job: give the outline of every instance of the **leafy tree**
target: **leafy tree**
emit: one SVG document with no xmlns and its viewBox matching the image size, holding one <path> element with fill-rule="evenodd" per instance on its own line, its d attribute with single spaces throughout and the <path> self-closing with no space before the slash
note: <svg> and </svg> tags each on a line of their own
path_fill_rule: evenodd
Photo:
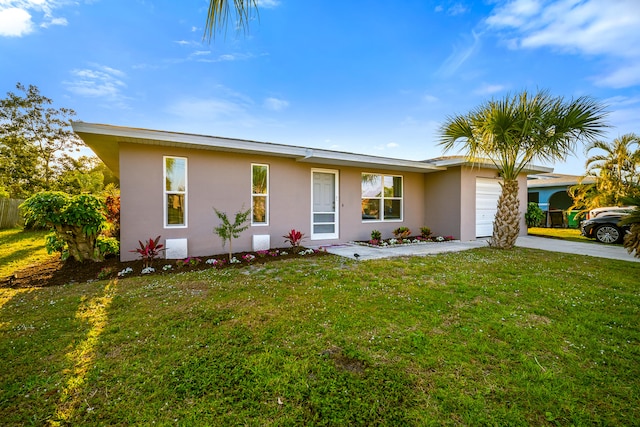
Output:
<svg viewBox="0 0 640 427">
<path fill-rule="evenodd" d="M 9 157 L 0 170 L 4 184 L 23 192 L 32 192 L 37 189 L 50 190 L 53 185 L 58 154 L 76 149 L 81 142 L 70 128 L 70 120 L 76 114 L 73 110 L 65 108 L 58 109 L 51 107 L 53 100 L 42 95 L 37 87 L 32 85 L 26 87 L 20 83 L 15 86 L 22 94 L 7 92 L 7 99 L 0 99 L 0 150 Z M 9 162 L 15 163 L 14 170 L 9 170 Z M 27 183 L 20 182 L 25 179 Z M 37 179 L 41 176 L 42 180 Z"/>
<path fill-rule="evenodd" d="M 596 177 L 595 183 L 586 184 L 580 183 L 570 188 L 569 193 L 574 200 L 573 208 L 584 212 L 601 206 L 619 206 L 624 204 L 623 199 L 627 197 L 640 196 L 640 136 L 633 134 L 626 134 L 615 139 L 610 143 L 598 140 L 591 143 L 586 147 L 587 154 L 596 150 L 596 154 L 591 155 L 586 162 L 586 172 L 582 180 L 588 177 Z"/>
<path fill-rule="evenodd" d="M 87 260 L 100 261 L 104 258 L 97 246 L 97 236 L 104 229 L 106 222 L 104 214 L 104 203 L 98 197 L 91 195 L 77 195 L 73 196 L 60 192 L 42 192 L 28 198 L 21 206 L 24 212 L 25 221 L 53 229 L 55 236 L 48 239 L 66 243 L 69 254 L 81 262 Z"/>
<path fill-rule="evenodd" d="M 562 97 L 553 97 L 546 91 L 541 91 L 534 95 L 524 92 L 498 100 L 490 100 L 467 114 L 448 117 L 440 130 L 440 144 L 448 151 L 459 145 L 471 162 L 486 158 L 494 164 L 502 178 L 502 191 L 498 201 L 498 209 L 494 223 L 491 246 L 506 249 L 513 247 L 518 236 L 520 219 L 517 178 L 524 168 L 534 161 L 552 161 L 563 160 L 574 151 L 577 140 L 591 141 L 600 135 L 606 126 L 604 120 L 606 114 L 602 105 L 586 96 L 566 102 Z"/>
<path fill-rule="evenodd" d="M 38 152 L 22 138 L 18 136 L 8 135 L 4 137 L 0 136 L 0 185 L 4 187 L 11 197 L 18 198 L 26 198 L 42 187 L 42 181 L 38 169 Z"/>
<path fill-rule="evenodd" d="M 99 194 L 104 188 L 104 182 L 105 178 L 102 166 L 104 165 L 100 159 L 94 156 L 81 156 L 77 158 L 63 153 L 59 160 L 59 173 L 55 184 L 54 185 L 55 189 L 61 191 L 71 194 L 79 194 L 83 193 L 94 194 Z"/>
<path fill-rule="evenodd" d="M 215 213 L 222 222 L 219 226 L 214 228 L 214 233 L 218 235 L 222 240 L 224 246 L 227 240 L 229 241 L 229 262 L 232 258 L 232 239 L 239 237 L 242 232 L 248 229 L 249 225 L 245 225 L 248 221 L 251 210 L 243 211 L 244 207 L 235 215 L 234 223 L 231 223 L 226 214 L 227 213 L 221 212 L 214 208 Z"/>
</svg>

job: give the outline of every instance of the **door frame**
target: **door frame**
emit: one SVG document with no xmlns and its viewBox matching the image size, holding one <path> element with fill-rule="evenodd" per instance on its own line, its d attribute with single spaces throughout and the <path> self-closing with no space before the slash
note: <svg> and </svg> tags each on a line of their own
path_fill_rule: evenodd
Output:
<svg viewBox="0 0 640 427">
<path fill-rule="evenodd" d="M 318 168 L 311 168 L 311 178 L 310 182 L 311 192 L 310 221 L 310 225 L 311 229 L 310 238 L 312 240 L 335 239 L 339 239 L 339 170 Z M 314 207 L 313 209 L 314 201 L 314 173 L 319 173 L 334 174 L 334 216 L 335 214 L 334 223 L 334 233 L 314 233 Z"/>
</svg>

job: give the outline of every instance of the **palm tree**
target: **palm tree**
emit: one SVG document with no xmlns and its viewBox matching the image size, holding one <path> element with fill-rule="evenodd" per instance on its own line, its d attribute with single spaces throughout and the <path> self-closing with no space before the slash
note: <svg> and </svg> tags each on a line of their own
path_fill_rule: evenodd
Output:
<svg viewBox="0 0 640 427">
<path fill-rule="evenodd" d="M 600 150 L 604 152 L 592 156 L 588 158 L 586 163 L 587 175 L 599 177 L 599 181 L 603 181 L 601 186 L 611 192 L 614 199 L 619 201 L 624 197 L 631 195 L 630 193 L 637 191 L 640 184 L 640 136 L 630 133 L 614 139 L 611 143 L 599 140 L 591 143 L 586 147 L 587 154 L 593 150 Z M 630 147 L 635 144 L 637 146 L 635 151 Z"/>
<path fill-rule="evenodd" d="M 629 233 L 626 234 L 623 241 L 623 245 L 631 255 L 635 250 L 634 257 L 640 258 L 640 196 L 633 197 L 628 197 L 624 199 L 625 204 L 636 207 L 630 213 L 622 219 L 621 224 L 629 224 L 631 225 Z"/>
<path fill-rule="evenodd" d="M 574 152 L 576 143 L 581 140 L 590 141 L 601 135 L 606 125 L 604 119 L 606 115 L 603 105 L 588 97 L 581 97 L 567 102 L 561 97 L 551 97 L 547 91 L 540 91 L 533 96 L 526 91 L 512 96 L 508 95 L 503 100 L 490 100 L 465 115 L 448 116 L 440 131 L 440 143 L 446 152 L 457 146 L 464 150 L 469 161 L 474 162 L 486 158 L 494 164 L 502 178 L 502 191 L 498 201 L 498 209 L 494 223 L 491 247 L 508 249 L 513 247 L 519 233 L 520 216 L 518 194 L 518 175 L 533 161 L 551 162 L 564 159 Z"/>
<path fill-rule="evenodd" d="M 216 30 L 220 30 L 227 27 L 229 17 L 232 13 L 232 9 L 230 6 L 230 0 L 210 0 L 205 29 L 204 38 L 209 40 L 213 37 Z M 237 29 L 245 29 L 251 17 L 251 10 L 254 9 L 257 11 L 259 0 L 233 0 L 233 11 L 237 17 Z"/>
<path fill-rule="evenodd" d="M 595 177 L 595 182 L 586 184 L 581 182 L 569 188 L 569 193 L 573 200 L 573 205 L 570 209 L 576 209 L 583 213 L 595 208 L 606 206 L 618 206 L 624 203 L 623 198 L 636 195 L 640 197 L 640 136 L 633 134 L 627 134 L 615 139 L 610 143 L 600 140 L 589 143 L 584 151 L 588 154 L 594 150 L 602 150 L 596 154 L 589 157 L 586 162 L 586 174 L 580 179 L 583 181 L 588 178 Z M 631 146 L 636 145 L 635 152 Z"/>
</svg>

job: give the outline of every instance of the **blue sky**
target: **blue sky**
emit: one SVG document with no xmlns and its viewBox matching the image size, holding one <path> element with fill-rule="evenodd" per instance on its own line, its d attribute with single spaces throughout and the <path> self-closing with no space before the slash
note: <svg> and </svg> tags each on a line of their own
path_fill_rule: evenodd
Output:
<svg viewBox="0 0 640 427">
<path fill-rule="evenodd" d="M 252 20 L 247 34 L 236 33 L 232 24 L 226 34 L 218 34 L 210 43 L 202 39 L 209 0 L 0 0 L 0 97 L 13 90 L 17 82 L 36 85 L 44 95 L 54 99 L 56 106 L 75 109 L 79 120 L 92 122 L 256 140 L 418 160 L 442 156 L 437 140 L 438 127 L 448 115 L 465 113 L 485 101 L 522 90 L 548 89 L 552 95 L 569 98 L 589 95 L 608 105 L 610 129 L 605 141 L 630 132 L 640 132 L 640 0 L 488 0 L 484 1 L 352 0 L 260 0 L 259 19 Z M 554 165 L 556 172 L 582 174 L 585 157 L 581 145 L 576 156 Z"/>
</svg>

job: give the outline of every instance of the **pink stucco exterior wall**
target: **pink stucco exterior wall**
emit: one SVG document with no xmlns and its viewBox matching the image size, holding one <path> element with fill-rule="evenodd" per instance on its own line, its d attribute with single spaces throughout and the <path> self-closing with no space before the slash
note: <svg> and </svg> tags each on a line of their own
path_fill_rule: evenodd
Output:
<svg viewBox="0 0 640 427">
<path fill-rule="evenodd" d="M 188 256 L 205 256 L 224 252 L 220 238 L 213 233 L 213 228 L 220 223 L 212 208 L 226 212 L 231 217 L 243 207 L 247 210 L 251 204 L 251 163 L 269 164 L 269 225 L 252 226 L 233 242 L 233 252 L 252 250 L 252 234 L 271 235 L 271 247 L 285 247 L 283 235 L 293 228 L 302 231 L 307 236 L 311 236 L 311 173 L 314 168 L 339 171 L 339 239 L 304 241 L 305 245 L 326 245 L 339 242 L 368 239 L 373 228 L 380 230 L 384 237 L 391 237 L 393 229 L 405 225 L 419 235 L 419 228 L 425 224 L 425 179 L 423 174 L 305 163 L 282 157 L 229 153 L 225 152 L 125 143 L 120 143 L 121 221 L 121 260 L 136 260 L 137 255 L 128 251 L 137 247 L 138 241 L 162 235 L 162 240 L 184 238 L 188 239 Z M 387 222 L 363 222 L 361 218 L 361 172 L 382 173 L 403 176 L 403 221 Z M 188 158 L 187 228 L 165 228 L 163 198 L 163 156 L 175 156 Z"/>
<path fill-rule="evenodd" d="M 433 234 L 444 235 L 451 235 L 463 241 L 476 240 L 476 178 L 498 179 L 498 172 L 494 169 L 464 166 L 457 166 L 441 172 L 424 174 L 425 188 L 425 224 L 432 229 Z M 525 174 L 521 174 L 519 178 L 520 219 L 520 235 L 527 235 L 527 230 L 524 216 L 527 206 L 527 179 Z"/>
</svg>

